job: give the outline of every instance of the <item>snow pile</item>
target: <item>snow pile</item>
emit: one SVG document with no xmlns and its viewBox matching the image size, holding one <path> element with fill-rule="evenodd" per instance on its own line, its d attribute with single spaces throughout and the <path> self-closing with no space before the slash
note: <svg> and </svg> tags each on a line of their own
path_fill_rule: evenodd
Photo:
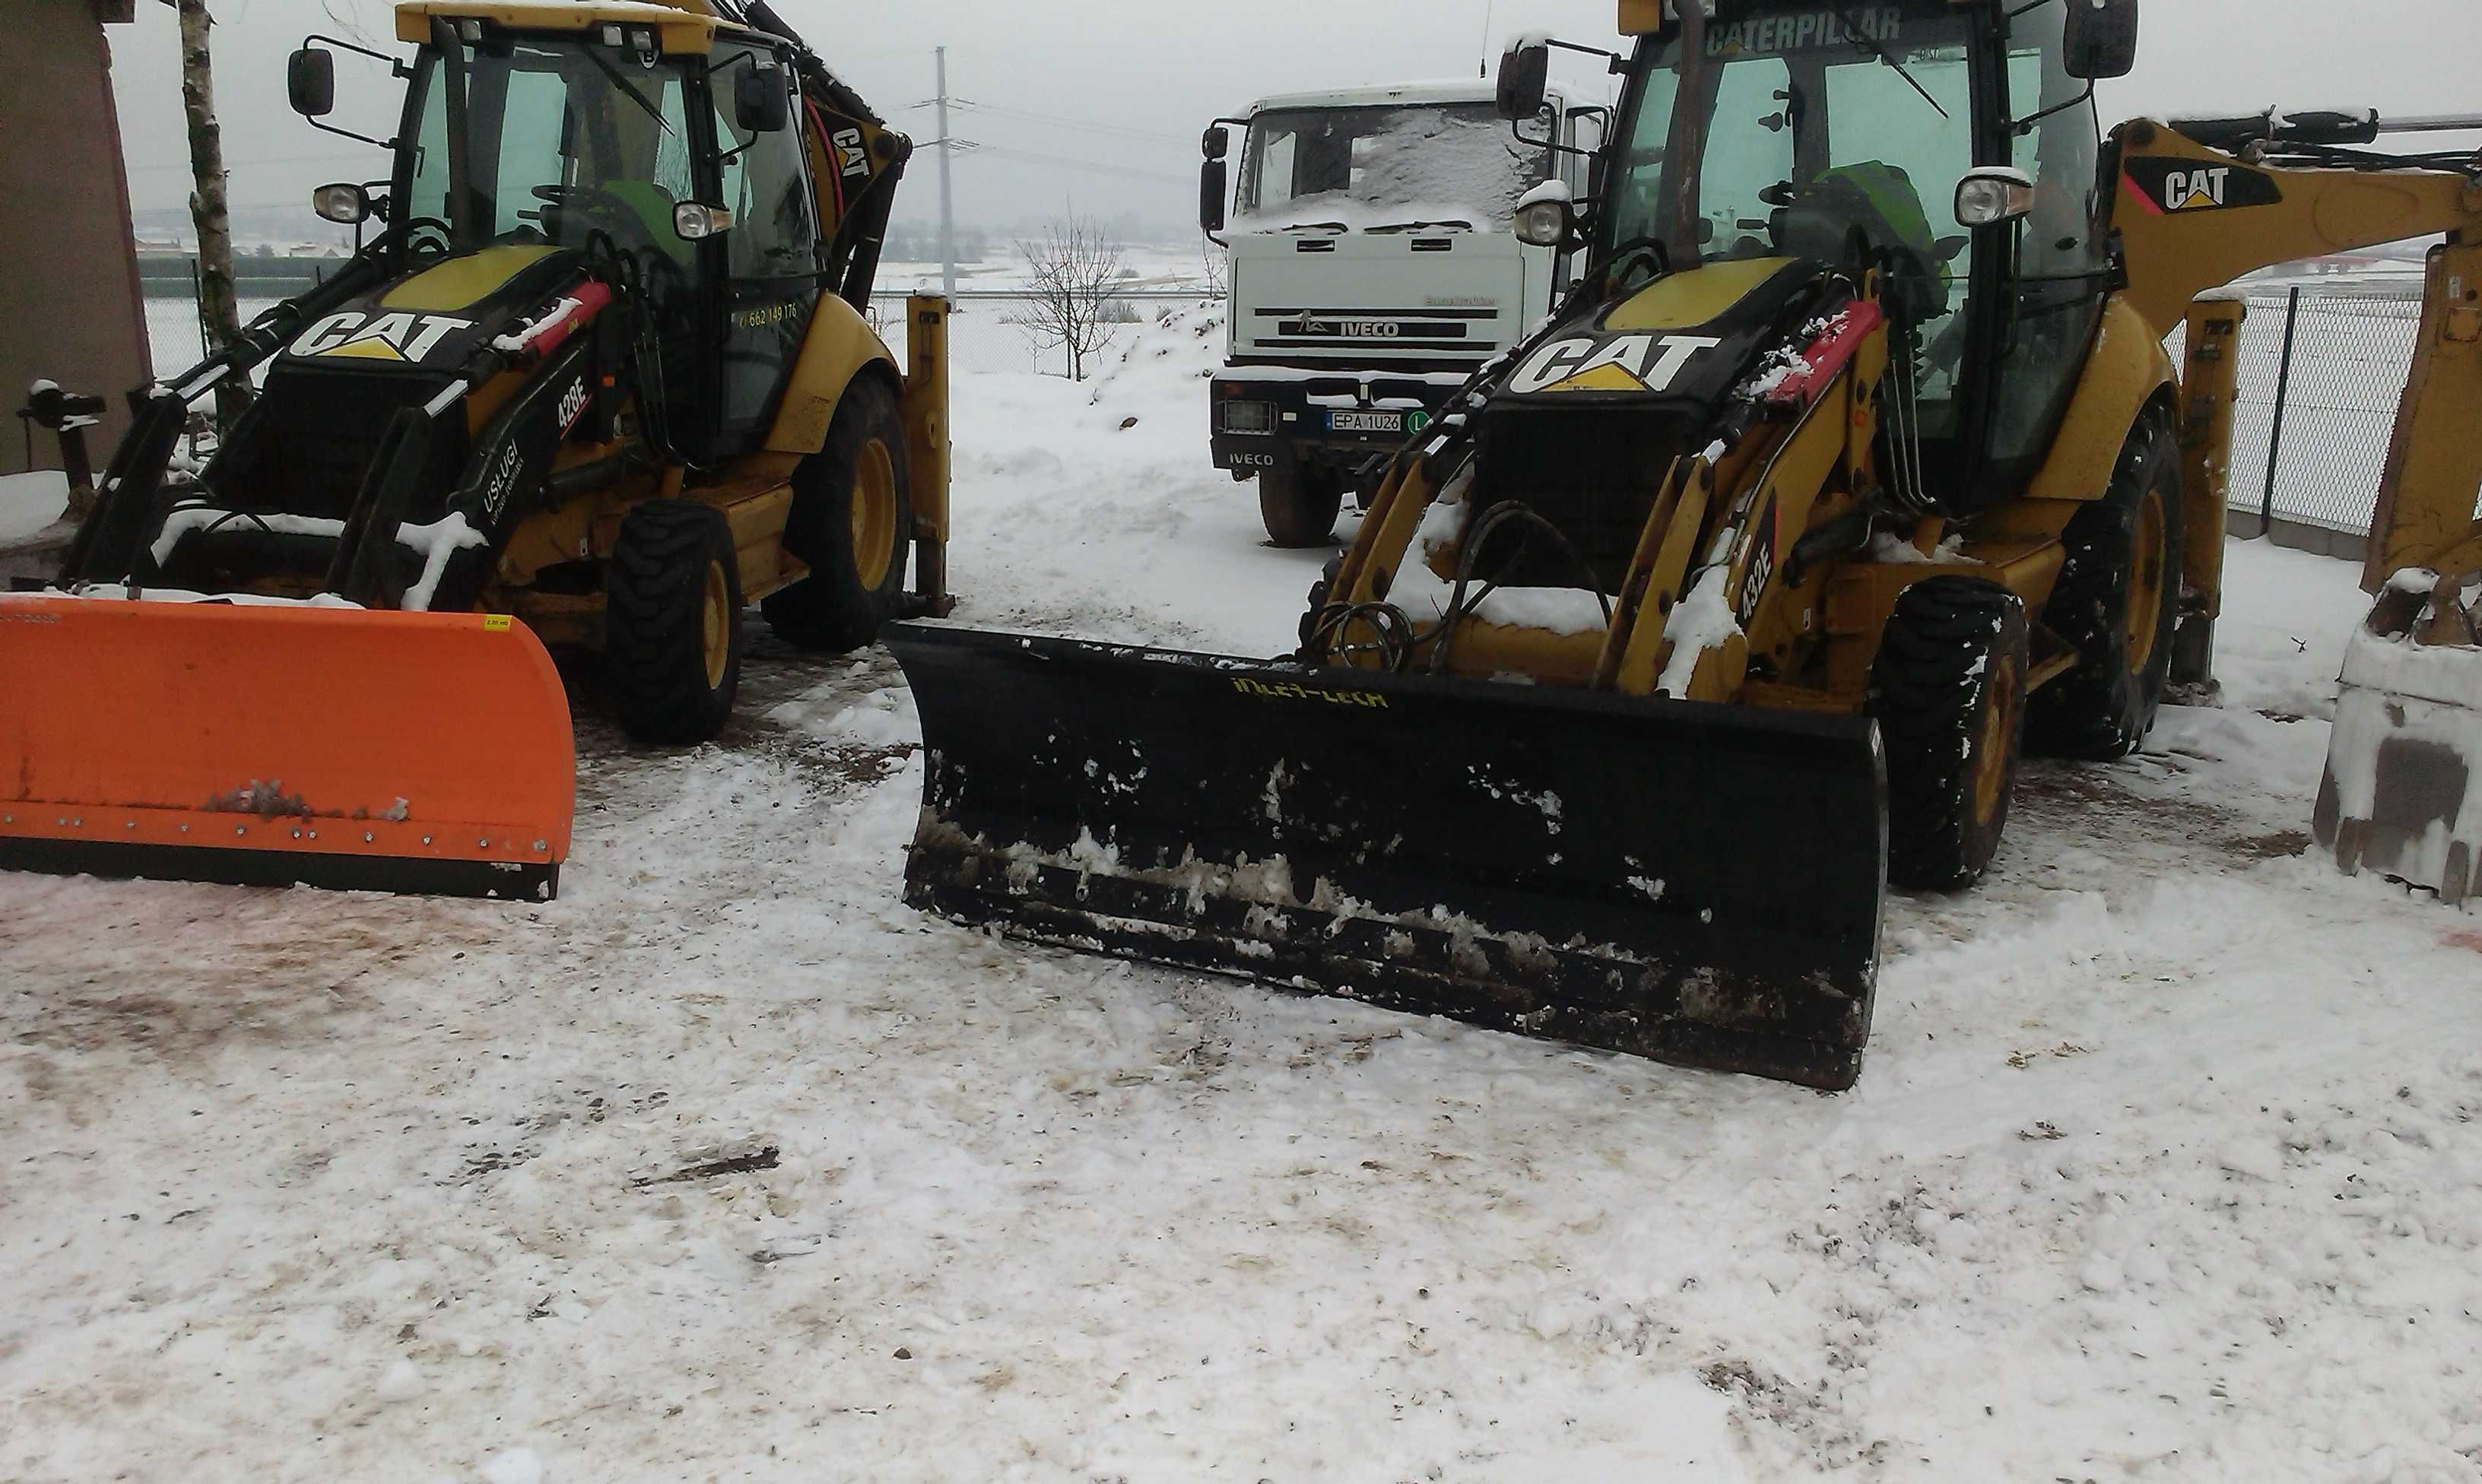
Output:
<svg viewBox="0 0 2482 1484">
<path fill-rule="evenodd" d="M 395 540 L 424 557 L 424 567 L 416 582 L 405 593 L 402 607 L 409 612 L 426 612 L 446 571 L 447 564 L 457 551 L 487 546 L 487 537 L 471 526 L 462 511 L 452 511 L 438 521 L 421 525 L 399 525 Z"/>
<path fill-rule="evenodd" d="M 1686 695 L 1700 658 L 1742 634 L 1729 595 L 1729 564 L 1720 562 L 1700 570 L 1689 589 L 1666 620 L 1664 634 L 1671 652 L 1656 686 L 1657 692 L 1677 697 Z"/>
<path fill-rule="evenodd" d="M 533 351 L 538 344 L 556 334 L 564 335 L 570 326 L 571 317 L 584 314 L 586 305 L 575 297 L 564 296 L 539 317 L 492 339 L 490 343 L 493 349 L 512 355 L 522 355 Z"/>
<path fill-rule="evenodd" d="M 815 689 L 765 711 L 766 720 L 819 742 L 872 748 L 909 746 L 918 742 L 922 732 L 911 690 L 899 685 L 870 690 L 858 697 L 851 693 L 852 684 L 871 678 L 873 666 L 866 662 L 850 665 L 839 682 Z"/>
<path fill-rule="evenodd" d="M 38 471 L 0 476 L 0 545 L 22 540 L 36 535 L 64 517 L 69 491 L 66 476 L 59 471 Z"/>
</svg>

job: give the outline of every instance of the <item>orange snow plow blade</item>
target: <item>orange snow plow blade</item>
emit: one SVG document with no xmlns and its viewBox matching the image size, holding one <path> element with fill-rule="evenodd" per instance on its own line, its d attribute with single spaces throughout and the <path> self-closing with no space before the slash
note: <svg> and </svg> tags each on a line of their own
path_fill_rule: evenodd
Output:
<svg viewBox="0 0 2482 1484">
<path fill-rule="evenodd" d="M 508 617 L 275 606 L 0 595 L 0 870 L 459 896 L 549 898 L 568 848 L 574 803 L 574 752 L 566 692 L 545 649 L 526 626 Z"/>
</svg>

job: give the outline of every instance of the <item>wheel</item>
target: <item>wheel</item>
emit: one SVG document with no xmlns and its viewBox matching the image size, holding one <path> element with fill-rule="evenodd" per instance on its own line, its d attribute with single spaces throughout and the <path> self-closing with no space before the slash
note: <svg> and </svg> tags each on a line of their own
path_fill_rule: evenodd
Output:
<svg viewBox="0 0 2482 1484">
<path fill-rule="evenodd" d="M 822 451 L 804 462 L 795 474 L 795 498 L 784 532 L 785 548 L 810 566 L 806 577 L 762 601 L 762 612 L 775 633 L 799 648 L 839 654 L 868 645 L 896 611 L 903 591 L 911 527 L 903 423 L 894 393 L 876 378 L 856 381 L 842 398 Z"/>
<path fill-rule="evenodd" d="M 722 511 L 694 500 L 665 499 L 644 503 L 626 513 L 607 571 L 606 652 L 613 701 L 622 726 L 638 742 L 659 744 L 689 744 L 713 740 L 731 714 L 742 657 L 738 560 L 731 531 Z"/>
<path fill-rule="evenodd" d="M 2108 761 L 2136 752 L 2156 718 L 2173 658 L 2183 563 L 2178 444 L 2167 418 L 2151 412 L 2130 435 L 2105 498 L 2076 513 L 2065 533 L 2066 561 L 2042 620 L 2079 655 L 2078 665 L 2031 696 L 2028 707 L 2028 745 L 2046 754 Z"/>
<path fill-rule="evenodd" d="M 1342 482 L 1325 470 L 1297 464 L 1291 472 L 1274 468 L 1262 471 L 1257 478 L 1259 503 L 1264 526 L 1276 547 L 1298 549 L 1329 544 L 1342 504 Z"/>
<path fill-rule="evenodd" d="M 1994 854 L 2006 822 L 2021 740 L 2029 656 L 2029 628 L 2022 602 L 2002 586 L 1969 578 L 1938 578 L 1911 586 L 1901 595 L 1882 636 L 1873 672 L 1872 713 L 1880 723 L 1889 781 L 1889 879 L 1900 886 L 1941 891 L 1964 890 L 1978 881 Z"/>
</svg>

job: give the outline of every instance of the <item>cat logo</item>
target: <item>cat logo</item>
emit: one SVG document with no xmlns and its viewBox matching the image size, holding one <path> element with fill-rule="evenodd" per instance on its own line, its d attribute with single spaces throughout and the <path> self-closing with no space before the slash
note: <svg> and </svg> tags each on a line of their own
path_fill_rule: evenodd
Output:
<svg viewBox="0 0 2482 1484">
<path fill-rule="evenodd" d="M 2222 207 L 2228 203 L 2231 168 L 2203 168 L 2195 170 L 2172 169 L 2166 175 L 2163 191 L 2165 209 L 2173 212 Z"/>
<path fill-rule="evenodd" d="M 1506 388 L 1516 396 L 1542 393 L 1659 393 L 1669 389 L 1692 358 L 1722 344 L 1721 339 L 1700 336 L 1632 333 L 1598 339 L 1590 337 L 1558 340 L 1541 348 L 1511 376 Z"/>
<path fill-rule="evenodd" d="M 2141 156 L 2127 159 L 2124 167 L 2124 191 L 2150 214 L 2166 215 L 2270 206 L 2284 202 L 2284 193 L 2271 174 L 2245 167 L 2210 164 L 2184 158 Z"/>
<path fill-rule="evenodd" d="M 450 333 L 474 326 L 475 321 L 443 316 L 397 312 L 374 314 L 349 311 L 332 314 L 316 322 L 290 345 L 290 354 L 305 357 L 347 357 L 395 362 L 422 362 Z"/>
<path fill-rule="evenodd" d="M 847 128 L 832 135 L 832 142 L 838 155 L 840 174 L 847 177 L 862 174 L 867 170 L 867 156 L 861 132 L 856 128 Z"/>
</svg>

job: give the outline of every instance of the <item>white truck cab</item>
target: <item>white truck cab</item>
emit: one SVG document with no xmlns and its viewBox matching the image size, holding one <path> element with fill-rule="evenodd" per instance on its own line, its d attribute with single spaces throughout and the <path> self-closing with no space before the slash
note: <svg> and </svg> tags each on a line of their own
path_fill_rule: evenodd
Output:
<svg viewBox="0 0 2482 1484">
<path fill-rule="evenodd" d="M 1221 242 L 1229 218 L 1227 365 L 1211 383 L 1211 446 L 1215 462 L 1239 481 L 1256 478 L 1266 528 L 1278 546 L 1311 546 L 1330 540 L 1344 491 L 1361 492 L 1407 435 L 1419 430 L 1473 371 L 1513 345 L 1549 311 L 1571 266 L 1555 248 L 1523 247 L 1509 228 L 1518 200 L 1546 180 L 1563 179 L 1579 198 L 1591 195 L 1587 156 L 1550 148 L 1545 140 L 1589 152 L 1602 144 L 1611 111 L 1548 94 L 1544 117 L 1516 133 L 1497 114 L 1492 83 L 1456 79 L 1267 97 L 1206 130 L 1201 226 Z M 1227 168 L 1234 129 L 1241 133 L 1236 168 Z"/>
</svg>

